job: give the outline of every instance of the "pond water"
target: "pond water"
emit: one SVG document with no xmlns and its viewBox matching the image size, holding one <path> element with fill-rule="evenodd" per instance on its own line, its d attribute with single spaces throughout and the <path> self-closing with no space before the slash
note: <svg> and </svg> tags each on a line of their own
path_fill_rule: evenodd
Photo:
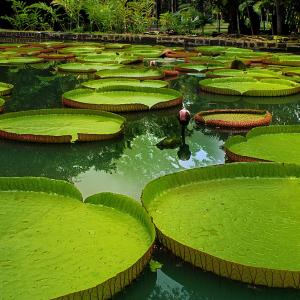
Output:
<svg viewBox="0 0 300 300">
<path fill-rule="evenodd" d="M 222 145 L 229 135 L 236 134 L 232 132 L 226 132 L 196 126 L 193 122 L 188 126 L 186 134 L 186 147 L 161 150 L 155 145 L 165 137 L 180 137 L 180 127 L 176 117 L 179 107 L 162 111 L 125 115 L 127 122 L 124 138 L 115 141 L 64 145 L 54 145 L 22 143 L 0 140 L 0 176 L 44 176 L 57 179 L 63 179 L 74 183 L 85 197 L 98 192 L 108 191 L 130 195 L 138 200 L 145 184 L 154 178 L 169 173 L 191 168 L 225 163 L 225 156 Z M 300 291 L 285 289 L 274 289 L 262 287 L 254 287 L 222 278 L 195 268 L 175 257 L 165 250 L 157 248 L 153 257 L 164 265 L 156 273 L 148 270 L 129 287 L 114 298 L 119 299 L 201 299 L 205 300 L 238 299 L 300 299 Z M 79 86 L 83 80 L 82 76 L 56 74 L 53 63 L 33 66 L 11 67 L 0 67 L 0 81 L 15 84 L 12 96 L 7 100 L 6 111 L 17 111 L 41 108 L 51 108 L 62 107 L 61 96 L 64 92 Z M 194 114 L 201 110 L 220 108 L 246 108 L 267 109 L 273 113 L 273 124 L 296 124 L 300 122 L 300 96 L 268 98 L 252 98 L 242 99 L 205 94 L 199 91 L 198 84 L 200 78 L 194 75 L 183 75 L 170 82 L 170 86 L 183 92 L 185 106 Z"/>
</svg>

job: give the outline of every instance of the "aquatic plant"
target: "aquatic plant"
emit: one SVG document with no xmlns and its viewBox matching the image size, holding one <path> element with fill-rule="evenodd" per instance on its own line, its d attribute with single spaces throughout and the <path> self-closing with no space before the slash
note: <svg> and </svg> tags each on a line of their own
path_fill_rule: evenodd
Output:
<svg viewBox="0 0 300 300">
<path fill-rule="evenodd" d="M 297 239 L 300 224 L 299 220 L 300 202 L 296 201 L 300 192 L 300 166 L 294 165 L 250 163 L 238 163 L 226 165 L 198 168 L 164 176 L 152 181 L 143 189 L 142 202 L 152 219 L 156 228 L 159 241 L 172 252 L 186 261 L 196 266 L 221 276 L 253 284 L 264 285 L 272 287 L 290 287 L 299 288 L 300 268 Z"/>
<path fill-rule="evenodd" d="M 155 236 L 155 231 L 149 217 L 138 202 L 126 196 L 108 193 L 97 194 L 89 197 L 83 202 L 82 195 L 74 186 L 67 182 L 38 177 L 34 178 L 24 177 L 20 178 L 2 177 L 0 181 L 1 211 L 4 215 L 1 219 L 1 236 L 0 251 L 2 259 L 11 262 L 1 271 L 0 281 L 6 283 L 1 289 L 1 294 L 4 298 L 27 299 L 68 299 L 72 297 L 86 298 L 93 294 L 102 299 L 110 298 L 134 280 L 144 268 L 150 259 Z"/>
<path fill-rule="evenodd" d="M 135 111 L 139 111 L 153 109 L 160 109 L 182 104 L 182 94 L 176 90 L 165 88 L 158 88 L 127 86 L 119 85 L 121 86 L 108 86 L 97 90 L 83 89 L 76 89 L 63 94 L 63 101 L 64 105 L 77 108 L 83 108 L 96 109 L 115 112 Z"/>
<path fill-rule="evenodd" d="M 81 85 L 88 88 L 95 89 L 100 89 L 104 87 L 113 86 L 119 86 L 123 85 L 130 86 L 144 87 L 157 88 L 161 88 L 169 86 L 167 81 L 159 80 L 141 80 L 129 78 L 118 78 L 116 79 L 102 79 L 87 81 L 82 83 Z"/>
<path fill-rule="evenodd" d="M 15 87 L 11 84 L 0 82 L 0 96 L 2 96 L 7 95 L 11 93 L 13 88 Z"/>
<path fill-rule="evenodd" d="M 246 109 L 215 109 L 217 110 L 202 111 L 196 114 L 194 118 L 196 123 L 205 125 L 210 126 L 218 127 L 241 128 L 248 128 L 266 125 L 270 124 L 272 120 L 272 115 L 267 111 L 262 110 Z"/>
<path fill-rule="evenodd" d="M 51 143 L 68 143 L 78 141 L 82 142 L 104 140 L 115 138 L 122 134 L 125 120 L 123 117 L 114 114 L 89 110 L 57 109 L 44 109 L 40 110 L 33 110 L 21 112 L 8 113 L 0 116 L 0 137 L 15 140 L 28 142 Z"/>
<path fill-rule="evenodd" d="M 242 136 L 234 136 L 230 138 L 225 142 L 224 146 L 227 156 L 234 161 L 271 161 L 289 163 L 295 163 L 300 164 L 300 158 L 299 154 L 300 144 L 300 125 L 274 125 L 272 126 L 255 128 L 250 131 L 246 137 Z"/>
<path fill-rule="evenodd" d="M 265 96 L 285 96 L 298 93 L 300 92 L 300 84 L 296 83 L 292 81 L 281 79 L 260 79 L 260 80 L 249 77 L 240 78 L 232 77 L 226 78 L 219 78 L 205 79 L 200 81 L 200 88 L 206 92 L 219 94 L 226 95 L 238 95 L 258 97 Z M 231 70 L 231 72 L 241 72 L 238 70 Z"/>
</svg>

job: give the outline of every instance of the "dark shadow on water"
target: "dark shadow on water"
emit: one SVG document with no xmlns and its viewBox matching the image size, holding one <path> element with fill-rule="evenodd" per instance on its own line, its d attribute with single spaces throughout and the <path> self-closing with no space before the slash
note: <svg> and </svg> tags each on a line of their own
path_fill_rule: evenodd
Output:
<svg viewBox="0 0 300 300">
<path fill-rule="evenodd" d="M 154 253 L 154 259 L 163 264 L 162 268 L 157 271 L 156 283 L 151 282 L 153 288 L 149 292 L 149 277 L 150 271 L 148 267 L 143 275 L 129 287 L 119 294 L 113 299 L 120 300 L 198 300 L 296 300 L 300 299 L 300 290 L 288 289 L 271 288 L 259 286 L 253 286 L 217 276 L 212 273 L 202 271 L 202 270 L 182 261 L 167 250 L 162 247 Z M 145 290 L 142 288 L 145 284 Z"/>
</svg>

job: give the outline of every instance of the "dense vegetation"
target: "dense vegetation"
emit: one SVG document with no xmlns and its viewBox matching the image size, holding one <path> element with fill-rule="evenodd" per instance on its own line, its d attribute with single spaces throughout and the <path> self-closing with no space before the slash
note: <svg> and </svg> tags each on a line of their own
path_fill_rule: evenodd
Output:
<svg viewBox="0 0 300 300">
<path fill-rule="evenodd" d="M 216 34 L 221 31 L 222 22 L 228 23 L 228 33 L 253 34 L 264 33 L 275 34 L 283 34 L 298 33 L 300 25 L 300 2 L 292 0 L 173 0 L 72 0 L 35 1 L 6 0 L 1 6 L 1 13 L 0 26 L 6 28 L 12 28 L 20 30 L 56 30 L 81 32 L 88 31 L 113 32 L 122 33 L 126 32 L 141 33 L 158 26 L 160 31 L 183 34 L 190 33 L 204 33 L 204 27 L 208 24 L 214 24 L 213 29 Z"/>
</svg>

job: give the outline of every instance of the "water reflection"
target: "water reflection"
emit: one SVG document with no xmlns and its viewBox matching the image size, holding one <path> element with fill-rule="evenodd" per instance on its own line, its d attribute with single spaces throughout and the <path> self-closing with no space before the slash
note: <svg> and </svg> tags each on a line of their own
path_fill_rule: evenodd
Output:
<svg viewBox="0 0 300 300">
<path fill-rule="evenodd" d="M 143 292 L 142 286 L 147 282 L 151 272 L 148 268 L 141 277 L 123 292 L 116 297 L 116 300 L 137 300 L 141 299 L 146 300 L 233 300 L 296 300 L 300 299 L 300 290 L 288 289 L 270 288 L 258 286 L 253 286 L 217 276 L 211 273 L 203 271 L 190 265 L 175 257 L 169 252 L 161 248 L 156 251 L 155 255 L 155 259 L 160 261 L 163 265 L 161 269 L 156 272 L 156 281 L 150 294 L 148 288 Z M 139 294 L 135 293 L 139 290 Z"/>
</svg>

